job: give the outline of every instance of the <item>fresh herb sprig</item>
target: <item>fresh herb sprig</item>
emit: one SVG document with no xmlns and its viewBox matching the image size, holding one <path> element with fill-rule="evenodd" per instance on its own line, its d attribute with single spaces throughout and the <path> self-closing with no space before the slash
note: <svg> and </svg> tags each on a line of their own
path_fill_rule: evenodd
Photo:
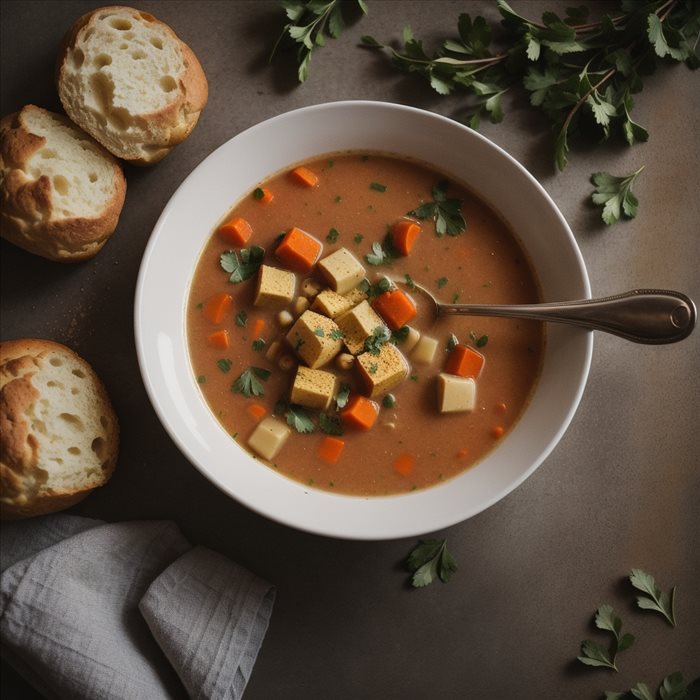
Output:
<svg viewBox="0 0 700 700">
<path fill-rule="evenodd" d="M 411 585 L 418 588 L 427 586 L 437 578 L 444 583 L 448 582 L 453 573 L 457 571 L 457 564 L 447 549 L 446 540 L 427 539 L 419 541 L 418 545 L 412 550 L 406 560 L 406 567 L 412 573 Z"/>
<path fill-rule="evenodd" d="M 448 180 L 441 180 L 432 187 L 432 193 L 433 201 L 423 203 L 415 209 L 408 212 L 407 215 L 422 220 L 428 219 L 435 221 L 435 232 L 438 237 L 446 235 L 454 237 L 464 232 L 466 228 L 466 223 L 461 210 L 464 201 L 457 198 L 451 198 L 446 195 L 449 185 Z"/>
<path fill-rule="evenodd" d="M 327 37 L 334 38 L 339 37 L 345 26 L 345 22 L 341 5 L 341 0 L 281 0 L 280 4 L 285 11 L 289 21 L 284 27 L 270 55 L 269 62 L 271 62 L 283 37 L 288 36 L 295 42 L 299 44 L 296 55 L 298 67 L 297 74 L 299 82 L 304 83 L 308 77 L 310 61 L 315 48 L 324 46 Z M 367 14 L 368 10 L 365 0 L 355 0 L 363 14 Z"/>
<path fill-rule="evenodd" d="M 596 172 L 591 177 L 591 182 L 596 186 L 591 198 L 593 203 L 603 207 L 601 216 L 604 222 L 609 225 L 618 222 L 623 215 L 630 219 L 636 216 L 638 205 L 638 200 L 632 190 L 632 186 L 644 167 L 642 166 L 637 170 L 629 175 L 615 176 L 605 172 Z"/>
<path fill-rule="evenodd" d="M 543 14 L 538 22 L 516 13 L 505 0 L 496 0 L 502 18 L 504 50 L 490 51 L 493 27 L 485 18 L 461 14 L 457 23 L 457 37 L 446 40 L 436 53 L 429 54 L 407 26 L 403 33 L 403 49 L 397 49 L 368 36 L 362 38 L 362 46 L 385 51 L 396 68 L 424 77 L 439 94 L 446 95 L 459 91 L 467 95 L 466 123 L 476 129 L 484 112 L 496 123 L 503 119 L 501 99 L 504 93 L 519 86 L 529 94 L 530 104 L 544 112 L 555 132 L 555 162 L 560 171 L 566 167 L 572 138 L 591 125 L 601 139 L 606 141 L 613 132 L 620 132 L 629 145 L 648 140 L 647 130 L 632 120 L 633 96 L 643 88 L 643 75 L 652 71 L 660 60 L 682 62 L 692 69 L 700 68 L 700 13 L 696 2 L 688 0 L 651 0 L 644 2 L 621 0 L 619 9 L 592 22 L 585 6 L 567 9 L 564 18 L 551 11 Z"/>
<path fill-rule="evenodd" d="M 241 393 L 247 398 L 264 395 L 264 387 L 263 382 L 267 381 L 271 373 L 270 370 L 254 366 L 244 370 L 234 382 L 230 389 L 235 393 Z"/>
<path fill-rule="evenodd" d="M 637 604 L 641 609 L 656 611 L 663 615 L 672 627 L 676 625 L 674 605 L 675 599 L 675 587 L 671 588 L 670 592 L 664 592 L 659 589 L 653 576 L 640 569 L 632 569 L 629 578 L 630 582 L 634 588 L 642 592 L 645 595 L 637 596 Z"/>
<path fill-rule="evenodd" d="M 616 658 L 617 654 L 631 647 L 635 640 L 634 636 L 629 633 L 622 633 L 622 621 L 610 605 L 601 605 L 597 610 L 594 621 L 597 628 L 611 633 L 614 639 L 608 649 L 596 641 L 584 640 L 581 644 L 581 655 L 577 657 L 580 662 L 589 666 L 604 667 L 617 671 Z"/>
<path fill-rule="evenodd" d="M 238 252 L 230 250 L 225 252 L 220 255 L 220 265 L 224 271 L 230 274 L 229 281 L 235 284 L 245 281 L 255 275 L 262 264 L 265 253 L 264 247 L 256 246 L 252 246 L 248 248 L 241 248 Z M 245 318 L 242 323 L 245 325 Z"/>
<path fill-rule="evenodd" d="M 664 677 L 655 695 L 646 683 L 640 682 L 626 692 L 605 691 L 605 700 L 697 700 L 700 696 L 700 677 L 686 686 L 682 673 L 676 672 Z"/>
</svg>

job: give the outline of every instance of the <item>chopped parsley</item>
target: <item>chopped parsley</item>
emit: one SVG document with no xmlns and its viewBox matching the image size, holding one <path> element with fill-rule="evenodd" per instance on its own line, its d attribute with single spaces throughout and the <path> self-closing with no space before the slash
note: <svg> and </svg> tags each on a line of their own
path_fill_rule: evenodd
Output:
<svg viewBox="0 0 700 700">
<path fill-rule="evenodd" d="M 412 573 L 411 582 L 412 587 L 425 587 L 434 581 L 436 577 L 444 583 L 448 582 L 453 573 L 457 571 L 457 564 L 447 549 L 445 540 L 428 539 L 420 540 L 418 545 L 412 550 L 406 560 L 406 567 Z"/>
<path fill-rule="evenodd" d="M 265 340 L 261 338 L 256 338 L 258 339 L 253 340 L 251 344 L 254 351 L 258 352 L 262 351 L 265 347 L 266 346 L 266 342 Z"/>
<path fill-rule="evenodd" d="M 342 330 L 338 328 L 334 329 L 333 328 L 329 334 L 329 337 L 333 340 L 341 340 L 344 338 L 344 334 Z"/>
<path fill-rule="evenodd" d="M 400 328 L 392 332 L 392 342 L 396 343 L 404 342 L 407 338 L 410 331 L 409 326 L 405 325 Z"/>
<path fill-rule="evenodd" d="M 246 327 L 248 317 L 246 311 L 242 310 L 236 314 L 235 319 L 235 324 L 240 327 Z"/>
<path fill-rule="evenodd" d="M 360 233 L 356 233 L 353 238 L 353 241 L 357 244 L 361 243 L 364 239 L 364 235 Z"/>
<path fill-rule="evenodd" d="M 246 280 L 256 274 L 262 263 L 265 251 L 261 246 L 253 246 L 249 248 L 241 248 L 238 252 L 234 251 L 227 251 L 221 254 L 220 259 L 220 264 L 223 269 L 230 274 L 229 281 L 236 284 Z"/>
<path fill-rule="evenodd" d="M 386 277 L 383 277 L 374 284 L 367 284 L 363 291 L 371 298 L 378 296 L 391 290 L 393 286 L 390 279 Z"/>
<path fill-rule="evenodd" d="M 264 190 L 260 187 L 256 187 L 253 191 L 252 195 L 255 200 L 261 200 L 264 196 Z"/>
<path fill-rule="evenodd" d="M 264 387 L 262 383 L 268 379 L 271 373 L 270 370 L 253 366 L 243 371 L 231 386 L 231 390 L 235 393 L 240 393 L 247 397 L 256 396 L 262 396 L 264 393 Z"/>
<path fill-rule="evenodd" d="M 336 405 L 338 409 L 343 408 L 347 404 L 349 397 L 351 389 L 349 384 L 343 383 L 340 388 L 335 398 Z"/>
<path fill-rule="evenodd" d="M 336 414 L 328 414 L 322 411 L 319 415 L 319 427 L 322 432 L 329 435 L 342 435 L 343 433 L 342 425 L 339 416 Z"/>
<path fill-rule="evenodd" d="M 453 333 L 449 335 L 446 346 L 447 351 L 452 351 L 459 344 L 459 340 L 456 335 Z"/>
<path fill-rule="evenodd" d="M 197 382 L 200 384 L 202 384 L 206 382 L 206 376 L 204 375 L 199 375 L 197 378 Z"/>
<path fill-rule="evenodd" d="M 339 235 L 339 231 L 335 228 L 331 228 L 326 236 L 326 241 L 330 243 L 335 243 L 338 239 Z"/>
<path fill-rule="evenodd" d="M 315 335 L 319 337 L 325 337 L 325 332 L 323 328 L 319 326 L 320 327 L 315 328 L 314 332 L 314 336 Z"/>
<path fill-rule="evenodd" d="M 456 236 L 464 232 L 466 228 L 466 223 L 461 211 L 463 201 L 458 198 L 447 198 L 448 180 L 442 180 L 433 186 L 432 191 L 433 201 L 424 203 L 415 209 L 408 212 L 406 216 L 411 216 L 420 220 L 431 219 L 435 222 L 436 234 L 439 238 L 443 235 Z"/>
<path fill-rule="evenodd" d="M 375 182 L 371 182 L 369 186 L 370 189 L 380 192 L 385 192 L 387 188 L 387 186 L 383 184 Z"/>
<path fill-rule="evenodd" d="M 304 408 L 296 404 L 287 404 L 281 401 L 277 406 L 282 410 L 276 410 L 275 413 L 284 413 L 287 424 L 300 433 L 310 433 L 315 431 L 316 427 Z"/>
<path fill-rule="evenodd" d="M 391 255 L 381 243 L 375 241 L 372 243 L 371 252 L 365 255 L 365 259 L 368 264 L 376 266 L 387 264 L 391 261 Z"/>
<path fill-rule="evenodd" d="M 364 342 L 364 350 L 375 356 L 379 355 L 383 345 L 391 340 L 391 333 L 387 327 L 382 325 L 374 328 L 371 335 L 366 338 Z M 370 373 L 375 373 L 376 369 L 372 372 L 370 368 Z"/>
<path fill-rule="evenodd" d="M 232 364 L 232 360 L 223 358 L 218 360 L 216 364 L 220 370 L 224 373 L 228 373 L 230 371 Z"/>
<path fill-rule="evenodd" d="M 442 276 L 436 280 L 436 285 L 438 289 L 440 289 L 444 287 L 448 282 L 449 281 L 447 277 Z"/>
</svg>

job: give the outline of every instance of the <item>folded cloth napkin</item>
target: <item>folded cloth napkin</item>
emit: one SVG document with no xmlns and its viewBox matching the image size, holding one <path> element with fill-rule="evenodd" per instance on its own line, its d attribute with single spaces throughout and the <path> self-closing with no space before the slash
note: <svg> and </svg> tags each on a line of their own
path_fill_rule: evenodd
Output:
<svg viewBox="0 0 700 700">
<path fill-rule="evenodd" d="M 221 555 L 202 547 L 192 547 L 171 521 L 139 521 L 109 524 L 64 513 L 0 525 L 0 636 L 2 656 L 47 698 L 126 699 L 194 698 L 235 700 L 242 696 L 269 624 L 275 595 L 273 587 Z"/>
</svg>

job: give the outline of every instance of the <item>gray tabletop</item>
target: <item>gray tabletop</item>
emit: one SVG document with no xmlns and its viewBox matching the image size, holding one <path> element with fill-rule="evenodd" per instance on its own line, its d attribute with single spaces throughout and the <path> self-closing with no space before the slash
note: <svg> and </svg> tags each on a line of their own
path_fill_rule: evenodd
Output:
<svg viewBox="0 0 700 700">
<path fill-rule="evenodd" d="M 159 164 L 149 169 L 127 168 L 128 194 L 118 229 L 104 250 L 89 263 L 66 267 L 29 255 L 2 241 L 2 338 L 43 337 L 66 343 L 87 359 L 106 383 L 121 420 L 122 440 L 118 469 L 111 482 L 73 510 L 77 513 L 112 521 L 173 518 L 191 541 L 217 550 L 278 586 L 278 596 L 267 636 L 245 695 L 249 700 L 275 698 L 599 698 L 605 689 L 623 690 L 642 680 L 655 688 L 664 676 L 678 670 L 688 679 L 700 676 L 700 456 L 700 332 L 676 346 L 648 347 L 597 334 L 589 383 L 571 426 L 551 456 L 523 485 L 480 515 L 430 536 L 444 537 L 460 568 L 449 583 L 411 590 L 402 563 L 416 539 L 369 542 L 335 540 L 299 532 L 258 516 L 221 493 L 187 462 L 167 436 L 149 402 L 139 374 L 132 331 L 134 289 L 141 257 L 158 215 L 182 180 L 207 154 L 240 131 L 264 119 L 300 106 L 342 99 L 374 99 L 410 104 L 453 117 L 460 109 L 460 97 L 440 97 L 419 79 L 396 72 L 375 54 L 356 48 L 361 34 L 397 39 L 405 23 L 431 43 L 453 33 L 462 11 L 498 19 L 492 2 L 369 0 L 369 13 L 313 56 L 309 81 L 298 86 L 291 57 L 268 67 L 267 56 L 285 19 L 276 2 L 143 1 L 138 6 L 170 24 L 197 54 L 209 78 L 210 100 L 194 133 Z M 640 287 L 676 288 L 700 300 L 700 201 L 696 170 L 700 155 L 700 83 L 698 74 L 676 64 L 659 69 L 636 97 L 636 118 L 652 135 L 646 145 L 578 148 L 563 174 L 554 172 L 548 125 L 520 99 L 507 100 L 503 124 L 484 123 L 480 131 L 523 163 L 553 197 L 574 231 L 589 271 L 594 296 Z M 2 1 L 1 110 L 3 116 L 30 102 L 60 112 L 52 68 L 61 36 L 77 17 L 99 2 Z M 606 602 L 615 606 L 638 643 L 624 655 L 619 675 L 576 663 L 582 638 L 605 640 L 590 624 L 596 607 Z M 606 228 L 588 202 L 592 172 L 627 173 L 647 165 L 635 189 L 641 203 L 637 219 Z M 626 576 L 636 566 L 654 574 L 663 589 L 676 584 L 678 626 L 672 630 L 659 616 L 637 610 Z M 3 667 L 4 697 L 34 697 L 34 692 L 15 674 Z M 513 1 L 513 5 L 531 17 L 579 3 Z"/>
</svg>

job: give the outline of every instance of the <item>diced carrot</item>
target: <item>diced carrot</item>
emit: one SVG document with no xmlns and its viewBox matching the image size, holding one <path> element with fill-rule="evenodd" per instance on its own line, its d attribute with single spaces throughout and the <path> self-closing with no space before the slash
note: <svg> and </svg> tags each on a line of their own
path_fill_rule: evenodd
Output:
<svg viewBox="0 0 700 700">
<path fill-rule="evenodd" d="M 256 200 L 263 204 L 267 204 L 271 202 L 274 198 L 272 191 L 267 188 L 261 187 L 256 190 Z"/>
<path fill-rule="evenodd" d="M 266 407 L 261 404 L 257 403 L 251 403 L 247 408 L 248 413 L 257 421 L 260 421 L 267 413 Z"/>
<path fill-rule="evenodd" d="M 215 294 L 207 300 L 203 308 L 203 313 L 206 319 L 215 324 L 219 324 L 223 321 L 224 317 L 230 308 L 232 303 L 232 296 L 222 292 Z"/>
<path fill-rule="evenodd" d="M 310 234 L 296 227 L 292 227 L 285 235 L 275 250 L 275 255 L 285 267 L 291 270 L 303 273 L 309 272 L 321 255 L 322 243 Z"/>
<path fill-rule="evenodd" d="M 397 457 L 394 463 L 394 469 L 403 476 L 408 477 L 412 472 L 415 465 L 415 455 L 408 453 L 403 453 Z"/>
<path fill-rule="evenodd" d="M 220 226 L 218 230 L 218 236 L 228 243 L 238 247 L 242 247 L 248 242 L 251 237 L 253 232 L 252 227 L 248 221 L 240 217 L 234 217 Z"/>
<path fill-rule="evenodd" d="M 254 340 L 261 338 L 263 334 L 266 324 L 264 319 L 257 318 L 254 322 L 251 329 L 251 338 Z"/>
<path fill-rule="evenodd" d="M 224 349 L 228 348 L 229 342 L 229 335 L 227 329 L 222 329 L 214 332 L 210 334 L 207 338 L 208 343 L 212 346 L 217 348 Z"/>
<path fill-rule="evenodd" d="M 357 393 L 349 399 L 347 403 L 339 412 L 340 419 L 345 426 L 362 430 L 367 430 L 371 429 L 377 418 L 379 411 L 379 405 L 375 402 Z"/>
<path fill-rule="evenodd" d="M 404 256 L 408 256 L 422 230 L 421 226 L 415 221 L 408 219 L 400 219 L 391 226 L 390 233 L 393 246 L 397 252 Z"/>
<path fill-rule="evenodd" d="M 496 438 L 501 438 L 505 433 L 505 429 L 503 426 L 499 425 L 493 428 L 491 432 L 493 437 Z"/>
<path fill-rule="evenodd" d="M 335 464 L 339 459 L 345 447 L 345 441 L 339 438 L 331 436 L 324 436 L 320 444 L 318 452 L 320 459 L 329 464 Z"/>
<path fill-rule="evenodd" d="M 385 292 L 376 297 L 373 303 L 373 307 L 384 319 L 390 329 L 397 330 L 407 324 L 416 315 L 417 311 L 416 306 L 409 296 L 399 289 Z"/>
<path fill-rule="evenodd" d="M 445 372 L 467 378 L 477 378 L 481 372 L 485 363 L 485 357 L 479 352 L 468 346 L 458 344 L 450 351 L 445 364 Z"/>
<path fill-rule="evenodd" d="M 299 184 L 311 188 L 316 186 L 319 180 L 317 175 L 312 171 L 304 166 L 300 166 L 293 169 L 290 174 L 293 180 Z"/>
</svg>

